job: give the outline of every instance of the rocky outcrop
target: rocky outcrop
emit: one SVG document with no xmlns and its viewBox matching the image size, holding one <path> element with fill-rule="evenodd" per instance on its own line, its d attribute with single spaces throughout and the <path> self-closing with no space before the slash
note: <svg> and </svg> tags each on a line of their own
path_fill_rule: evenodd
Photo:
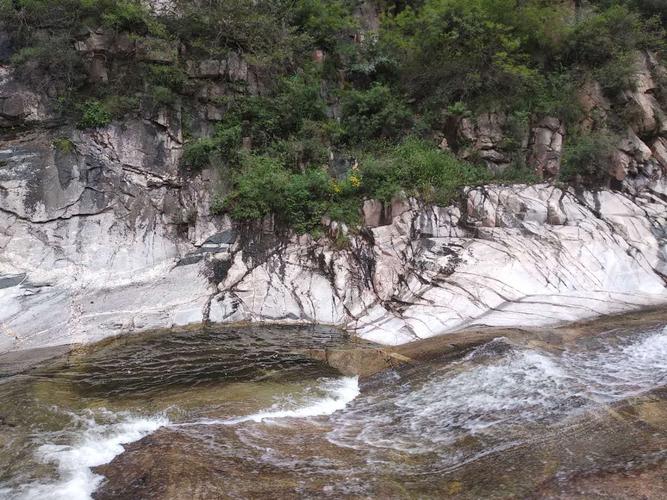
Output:
<svg viewBox="0 0 667 500">
<path fill-rule="evenodd" d="M 661 91 L 658 81 L 664 81 L 665 70 L 651 53 L 637 53 L 635 60 L 636 73 L 634 80 L 635 85 L 634 89 L 622 92 L 614 102 L 605 96 L 599 84 L 591 82 L 580 90 L 579 100 L 585 115 L 580 126 L 587 131 L 600 129 L 610 118 L 614 112 L 620 113 L 628 128 L 621 134 L 616 148 L 611 157 L 608 171 L 613 185 L 631 193 L 636 193 L 667 175 L 667 163 L 665 155 L 666 115 L 658 98 Z"/>
<path fill-rule="evenodd" d="M 209 217 L 210 194 L 217 177 L 210 171 L 186 181 L 177 174 L 182 145 L 178 128 L 170 124 L 168 115 L 133 120 L 90 132 L 67 128 L 27 132 L 4 142 L 0 151 L 0 300 L 0 348 L 82 341 L 129 329 L 159 327 L 200 321 L 210 293 L 208 279 L 194 266 L 178 266 L 179 259 L 189 253 L 191 262 L 214 254 L 226 246 L 207 241 L 230 226 L 227 220 Z"/>
<path fill-rule="evenodd" d="M 457 129 L 457 141 L 462 147 L 459 154 L 463 159 L 473 159 L 473 156 L 478 156 L 492 172 L 499 173 L 506 169 L 511 163 L 511 156 L 505 149 L 503 145 L 506 135 L 504 130 L 507 119 L 504 114 L 496 113 L 486 113 L 474 118 L 465 117 L 460 120 Z"/>
<path fill-rule="evenodd" d="M 661 191 L 635 199 L 609 192 L 578 194 L 543 185 L 528 187 L 492 187 L 470 190 L 464 208 L 413 208 L 393 220 L 390 225 L 377 227 L 352 241 L 349 250 L 335 251 L 314 242 L 307 246 L 288 244 L 259 264 L 248 262 L 242 249 L 232 253 L 232 265 L 211 304 L 210 319 L 214 321 L 268 320 L 273 321 L 306 321 L 341 324 L 365 338 L 384 343 L 401 343 L 473 325 L 504 326 L 536 326 L 577 319 L 665 300 L 667 204 Z"/>
<path fill-rule="evenodd" d="M 661 66 L 652 53 L 637 53 L 635 62 L 636 74 L 634 79 L 635 85 L 634 89 L 623 92 L 622 100 L 627 109 L 631 127 L 639 136 L 644 137 L 655 135 L 661 135 L 667 133 L 667 118 L 657 98 L 660 89 L 657 82 L 658 78 L 664 78 L 665 69 Z"/>
<path fill-rule="evenodd" d="M 186 180 L 175 174 L 180 138 L 157 122 L 145 119 L 88 133 L 70 130 L 71 149 L 44 132 L 12 140 L 3 146 L 0 183 L 0 350 L 89 341 L 123 332 L 202 322 L 266 321 L 292 323 L 322 323 L 342 326 L 366 339 L 393 345 L 470 326 L 539 326 L 667 301 L 664 278 L 667 274 L 667 187 L 662 181 L 634 197 L 609 191 L 576 193 L 548 185 L 478 188 L 467 191 L 465 202 L 451 207 L 422 207 L 413 200 L 397 200 L 392 204 L 368 204 L 368 215 L 375 223 L 350 238 L 345 248 L 308 237 L 278 237 L 269 223 L 262 231 L 236 232 L 227 221 L 209 216 L 206 184 L 215 181 L 211 173 Z"/>
<path fill-rule="evenodd" d="M 557 177 L 560 170 L 565 131 L 564 125 L 561 120 L 551 117 L 547 117 L 540 120 L 531 130 L 531 136 L 528 148 L 528 163 L 536 173 L 539 178 L 553 178 Z"/>
<path fill-rule="evenodd" d="M 664 109 L 664 101 L 661 83 L 667 81 L 667 71 L 651 52 L 638 52 L 635 56 L 634 88 L 621 93 L 612 100 L 607 96 L 598 82 L 588 81 L 578 92 L 578 101 L 583 115 L 577 126 L 583 134 L 608 129 L 613 120 L 627 124 L 627 129 L 619 135 L 618 146 L 611 156 L 608 172 L 613 186 L 635 194 L 649 184 L 665 176 L 667 169 L 665 142 L 667 135 L 667 114 Z M 494 173 L 501 173 L 511 165 L 524 163 L 541 179 L 555 179 L 560 171 L 564 147 L 568 141 L 576 142 L 577 137 L 569 137 L 561 119 L 549 116 L 533 116 L 530 125 L 521 130 L 510 123 L 510 117 L 502 113 L 488 112 L 447 121 L 447 128 L 452 128 L 454 132 L 444 131 L 445 140 L 441 144 L 442 148 L 452 148 L 460 158 L 472 161 L 481 161 Z"/>
<path fill-rule="evenodd" d="M 530 126 L 526 126 L 524 130 L 510 124 L 507 115 L 500 113 L 485 113 L 478 116 L 461 118 L 456 124 L 456 135 L 452 141 L 460 158 L 472 161 L 481 160 L 492 173 L 501 173 L 513 164 L 518 164 L 525 161 L 539 178 L 556 178 L 560 170 L 565 133 L 564 123 L 556 117 L 542 117 Z M 446 138 L 441 147 L 449 147 L 449 142 Z"/>
</svg>

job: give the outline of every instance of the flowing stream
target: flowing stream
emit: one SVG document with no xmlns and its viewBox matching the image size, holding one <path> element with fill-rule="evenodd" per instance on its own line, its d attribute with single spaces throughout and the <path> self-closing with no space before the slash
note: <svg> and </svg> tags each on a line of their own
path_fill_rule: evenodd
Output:
<svg viewBox="0 0 667 500">
<path fill-rule="evenodd" d="M 106 342 L 44 363 L 27 372 L 0 378 L 0 499 L 164 498 L 322 498 L 426 498 L 448 496 L 466 498 L 587 497 L 587 491 L 610 492 L 617 498 L 633 498 L 639 477 L 646 498 L 661 498 L 667 492 L 665 466 L 667 455 L 667 327 L 661 324 L 638 328 L 616 328 L 600 335 L 584 336 L 555 347 L 529 341 L 499 337 L 453 356 L 439 356 L 383 372 L 359 382 L 306 355 L 307 348 L 352 348 L 356 345 L 335 329 L 287 327 L 256 327 L 141 335 Z"/>
</svg>

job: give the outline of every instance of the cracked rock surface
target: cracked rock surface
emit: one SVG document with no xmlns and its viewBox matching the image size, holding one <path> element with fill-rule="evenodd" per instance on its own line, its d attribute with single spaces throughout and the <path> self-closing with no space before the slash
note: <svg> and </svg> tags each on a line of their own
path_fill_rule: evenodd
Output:
<svg viewBox="0 0 667 500">
<path fill-rule="evenodd" d="M 170 116 L 156 116 L 110 126 L 95 132 L 50 129 L 20 134 L 0 146 L 0 351 L 91 341 L 124 332 L 210 322 L 265 321 L 289 323 L 321 323 L 341 326 L 364 338 L 386 344 L 398 344 L 471 326 L 542 326 L 667 302 L 667 184 L 664 177 L 632 196 L 613 191 L 585 192 L 565 191 L 548 184 L 529 186 L 490 186 L 468 190 L 457 207 L 425 207 L 409 199 L 388 207 L 368 203 L 368 211 L 379 216 L 350 239 L 345 249 L 335 248 L 329 240 L 275 235 L 269 220 L 262 231 L 243 232 L 224 218 L 209 215 L 209 195 L 217 177 L 210 170 L 186 179 L 177 171 L 182 139 Z"/>
<path fill-rule="evenodd" d="M 667 301 L 667 201 L 664 184 L 633 198 L 609 191 L 575 194 L 547 185 L 501 187 L 493 186 L 469 190 L 464 211 L 456 207 L 412 208 L 393 219 L 391 224 L 374 228 L 352 239 L 349 249 L 336 251 L 317 243 L 289 243 L 262 262 L 249 264 L 241 246 L 232 256 L 232 266 L 211 304 L 210 317 L 213 321 L 265 320 L 276 321 L 309 321 L 342 325 L 364 338 L 386 344 L 398 344 L 470 326 L 541 326 L 571 321 Z"/>
<path fill-rule="evenodd" d="M 210 293 L 210 283 L 198 266 L 176 266 L 180 258 L 196 250 L 208 237 L 229 225 L 227 220 L 213 220 L 208 214 L 210 183 L 215 181 L 213 174 L 205 172 L 183 186 L 177 170 L 181 147 L 180 138 L 158 118 L 132 121 L 87 133 L 70 129 L 39 130 L 4 141 L 0 149 L 0 351 L 66 343 L 91 341 L 124 331 L 163 327 L 200 322 Z"/>
</svg>

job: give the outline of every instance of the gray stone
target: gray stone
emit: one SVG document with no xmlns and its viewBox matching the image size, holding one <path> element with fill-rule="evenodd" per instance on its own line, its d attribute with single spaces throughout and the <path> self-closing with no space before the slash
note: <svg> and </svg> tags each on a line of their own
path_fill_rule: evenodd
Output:
<svg viewBox="0 0 667 500">
<path fill-rule="evenodd" d="M 0 229 L 0 273 L 14 268 L 25 274 L 26 286 L 0 288 L 0 349 L 5 350 L 90 341 L 121 332 L 201 322 L 266 321 L 336 324 L 370 340 L 392 345 L 444 333 L 471 325 L 536 327 L 667 302 L 663 275 L 667 269 L 667 202 L 661 197 L 632 197 L 609 191 L 574 193 L 547 185 L 475 188 L 468 191 L 465 213 L 457 207 L 420 208 L 409 201 L 389 223 L 359 235 L 348 233 L 349 246 L 339 251 L 327 241 L 295 236 L 262 253 L 255 248 L 239 246 L 234 230 L 209 228 L 198 249 L 165 225 L 163 213 L 148 210 L 169 186 L 135 190 L 118 180 L 122 189 L 144 199 L 141 211 L 127 220 L 130 198 L 103 198 L 87 206 L 83 197 L 75 203 L 78 209 L 58 218 L 58 210 L 17 206 L 18 200 L 3 199 Z M 1 183 L 26 181 L 18 166 L 45 156 L 31 156 L 25 144 Z M 219 283 L 208 283 L 206 266 L 214 259 L 225 265 Z M 76 186 L 84 177 L 73 167 L 61 190 Z M 58 205 L 56 193 L 38 192 L 39 199 Z M 154 170 L 129 170 L 129 176 L 156 175 Z M 77 149 L 83 153 L 94 144 L 78 138 Z M 667 192 L 662 179 L 650 185 L 654 192 Z M 98 180 L 88 185 L 103 190 L 106 181 Z M 376 218 L 380 204 L 366 204 Z M 116 216 L 103 209 L 118 203 Z M 93 206 L 103 210 L 98 215 L 86 215 Z M 387 302 L 401 305 L 387 308 Z M 205 214 L 205 204 L 197 207 Z M 138 185 L 142 177 L 131 180 Z"/>
<path fill-rule="evenodd" d="M 21 274 L 6 276 L 0 276 L 0 289 L 12 287 L 17 286 L 24 282 L 26 278 L 26 273 L 19 273 Z"/>
<path fill-rule="evenodd" d="M 2 99 L 2 108 L 1 115 L 10 119 L 17 119 L 24 116 L 28 114 L 28 111 L 26 109 L 26 104 L 23 97 L 19 94 L 15 94 L 8 97 Z"/>
<path fill-rule="evenodd" d="M 383 203 L 377 200 L 364 200 L 362 209 L 363 219 L 363 224 L 367 227 L 376 227 L 380 226 L 383 222 L 384 207 Z"/>
<path fill-rule="evenodd" d="M 224 244 L 229 245 L 233 244 L 236 240 L 237 236 L 237 231 L 231 229 L 213 235 L 206 240 L 203 244 L 214 244 L 219 245 Z"/>
<path fill-rule="evenodd" d="M 528 164 L 536 173 L 541 178 L 554 178 L 559 174 L 560 170 L 562 151 L 565 133 L 564 126 L 557 118 L 551 117 L 545 117 L 532 128 L 531 135 L 529 143 Z"/>
<path fill-rule="evenodd" d="M 231 81 L 247 81 L 248 77 L 248 65 L 244 58 L 235 52 L 231 52 L 227 59 L 227 75 Z"/>
<path fill-rule="evenodd" d="M 468 159 L 474 156 L 481 158 L 492 172 L 500 173 L 510 165 L 511 158 L 504 145 L 505 135 L 504 129 L 507 119 L 503 113 L 484 113 L 472 118 L 465 117 L 460 120 L 456 129 L 457 143 L 464 146 L 458 153 L 464 159 Z"/>
</svg>

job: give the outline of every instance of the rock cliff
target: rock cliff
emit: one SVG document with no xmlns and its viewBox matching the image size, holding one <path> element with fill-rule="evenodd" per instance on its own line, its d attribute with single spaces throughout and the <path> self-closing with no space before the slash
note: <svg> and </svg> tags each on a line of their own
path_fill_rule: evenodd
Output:
<svg viewBox="0 0 667 500">
<path fill-rule="evenodd" d="M 0 67 L 0 351 L 95 340 L 124 332 L 211 322 L 268 321 L 334 324 L 379 343 L 398 344 L 470 326 L 540 326 L 667 301 L 667 128 L 660 95 L 666 72 L 650 52 L 637 53 L 637 85 L 610 102 L 594 81 L 579 92 L 584 115 L 579 126 L 593 130 L 611 109 L 626 108 L 627 127 L 608 164 L 610 190 L 591 191 L 555 184 L 568 131 L 560 119 L 542 116 L 508 141 L 509 117 L 496 113 L 457 117 L 437 139 L 442 149 L 451 149 L 461 158 L 476 157 L 496 173 L 505 169 L 520 155 L 545 183 L 536 185 L 490 186 L 466 189 L 458 202 L 448 207 L 426 206 L 414 199 L 396 198 L 391 204 L 367 199 L 362 209 L 364 226 L 354 233 L 335 221 L 329 223 L 330 236 L 317 239 L 275 231 L 270 219 L 252 229 L 236 227 L 226 216 L 211 215 L 211 195 L 221 180 L 219 171 L 208 168 L 197 174 L 179 169 L 184 141 L 179 107 L 167 111 L 143 106 L 134 116 L 103 127 L 81 130 L 62 120 L 47 89 L 36 90 L 16 78 L 10 65 Z M 240 83 L 252 96 L 262 92 L 262 80 L 243 57 L 232 51 L 225 58 L 186 62 L 187 77 L 197 82 L 194 128 L 204 132 L 213 128 L 224 112 L 219 104 L 233 84 Z M 75 49 L 85 56 L 88 83 L 107 82 L 115 56 L 166 64 L 183 55 L 171 46 L 92 29 L 78 37 Z M 171 2 L 152 2 L 156 9 L 172 9 Z M 376 25 L 376 14 L 364 13 L 368 25 Z"/>
<path fill-rule="evenodd" d="M 667 185 L 662 178 L 636 194 L 607 191 L 589 192 L 545 184 L 470 188 L 457 206 L 423 207 L 417 201 L 397 199 L 390 205 L 370 201 L 364 208 L 367 225 L 341 249 L 329 239 L 278 235 L 267 222 L 260 231 L 238 230 L 227 218 L 210 216 L 207 184 L 217 180 L 210 170 L 184 182 L 176 170 L 181 140 L 164 115 L 113 125 L 93 132 L 56 128 L 17 133 L 3 143 L 0 155 L 0 351 L 93 340 L 124 332 L 206 322 L 266 321 L 327 323 L 341 326 L 367 339 L 388 344 L 402 343 L 472 325 L 535 326 L 577 319 L 667 301 Z M 332 222 L 332 231 L 346 231 Z M 69 139 L 64 145 L 59 140 L 65 133 Z"/>
</svg>

